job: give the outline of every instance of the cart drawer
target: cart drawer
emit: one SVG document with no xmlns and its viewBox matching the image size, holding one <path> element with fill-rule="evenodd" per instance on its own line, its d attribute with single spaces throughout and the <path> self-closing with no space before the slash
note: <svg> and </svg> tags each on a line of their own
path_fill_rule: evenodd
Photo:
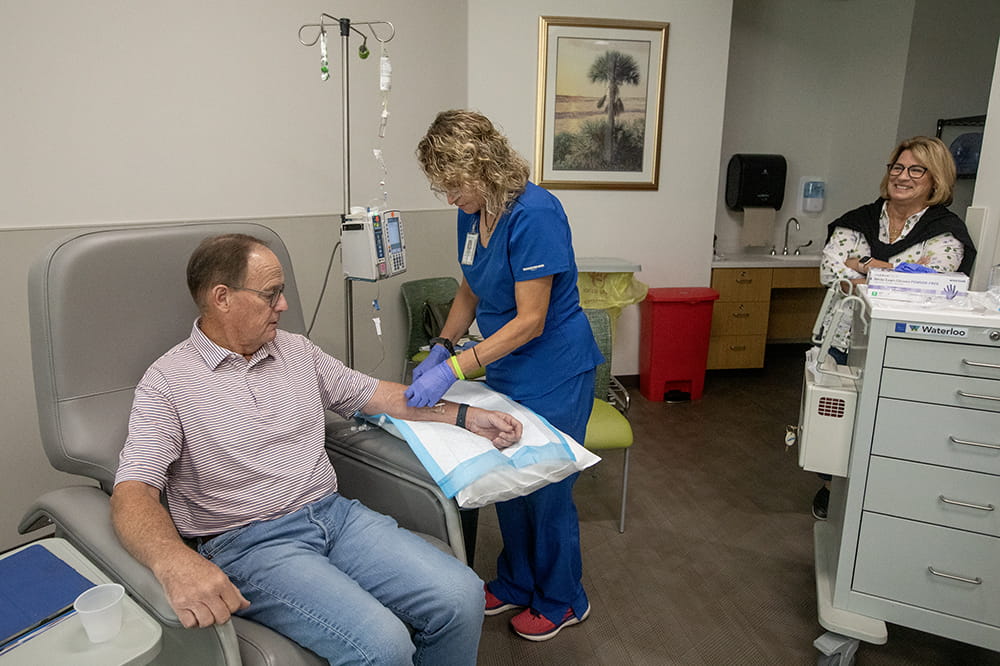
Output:
<svg viewBox="0 0 1000 666">
<path fill-rule="evenodd" d="M 879 455 L 1000 475 L 1000 415 L 990 412 L 880 398 L 874 432 L 872 452 Z"/>
<path fill-rule="evenodd" d="M 920 371 L 945 373 L 949 374 L 990 379 L 1000 379 L 1000 348 L 967 344 L 947 343 L 914 339 L 889 338 L 886 343 L 884 367 L 904 368 Z"/>
<path fill-rule="evenodd" d="M 1000 540 L 992 537 L 865 512 L 863 515 L 852 589 L 859 592 L 995 626 L 1000 625 Z M 954 576 L 965 580 L 945 577 Z"/>
<path fill-rule="evenodd" d="M 864 501 L 865 510 L 996 536 L 1000 536 L 1000 477 L 880 457 L 872 456 L 870 460 L 867 490 Z"/>
<path fill-rule="evenodd" d="M 994 380 L 885 368 L 882 373 L 882 383 L 880 389 L 880 396 L 942 405 L 988 410 L 1000 413 L 1000 382 Z"/>
</svg>

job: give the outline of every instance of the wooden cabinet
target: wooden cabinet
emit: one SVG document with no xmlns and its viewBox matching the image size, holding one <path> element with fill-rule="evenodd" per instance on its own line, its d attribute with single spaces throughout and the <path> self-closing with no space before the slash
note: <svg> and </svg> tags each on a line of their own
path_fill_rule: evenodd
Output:
<svg viewBox="0 0 1000 666">
<path fill-rule="evenodd" d="M 767 336 L 767 342 L 804 342 L 809 341 L 816 318 L 823 301 L 826 290 L 820 283 L 818 267 L 794 267 L 773 269 L 772 276 Z"/>
<path fill-rule="evenodd" d="M 711 335 L 707 365 L 707 369 L 746 368 L 758 368 L 763 366 L 765 344 L 767 335 L 772 268 L 722 268 L 712 270 L 712 288 L 720 294 L 713 307 Z"/>
<path fill-rule="evenodd" d="M 721 295 L 714 305 L 711 338 L 707 365 L 707 369 L 757 368 L 763 367 L 766 342 L 805 342 L 810 339 L 813 327 L 826 290 L 820 284 L 818 267 L 757 268 L 715 268 L 712 272 L 712 287 Z"/>
</svg>

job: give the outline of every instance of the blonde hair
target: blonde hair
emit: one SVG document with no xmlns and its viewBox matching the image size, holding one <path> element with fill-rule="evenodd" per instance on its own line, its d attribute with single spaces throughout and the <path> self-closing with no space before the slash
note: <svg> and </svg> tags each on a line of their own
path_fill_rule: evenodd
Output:
<svg viewBox="0 0 1000 666">
<path fill-rule="evenodd" d="M 927 202 L 929 206 L 939 204 L 948 205 L 952 203 L 956 174 L 956 167 L 951 153 L 940 139 L 923 136 L 917 136 L 901 142 L 891 153 L 888 164 L 893 165 L 904 151 L 910 150 L 917 161 L 928 170 L 928 174 L 932 179 L 932 188 Z M 888 189 L 889 175 L 887 168 L 880 186 L 880 195 L 885 199 L 889 199 Z"/>
<path fill-rule="evenodd" d="M 469 188 L 484 199 L 486 212 L 491 215 L 501 215 L 524 190 L 528 181 L 529 167 L 527 161 L 514 151 L 506 137 L 497 130 L 488 118 L 477 112 L 465 110 L 450 110 L 439 113 L 417 146 L 416 155 L 422 169 L 433 188 L 441 190 Z"/>
</svg>

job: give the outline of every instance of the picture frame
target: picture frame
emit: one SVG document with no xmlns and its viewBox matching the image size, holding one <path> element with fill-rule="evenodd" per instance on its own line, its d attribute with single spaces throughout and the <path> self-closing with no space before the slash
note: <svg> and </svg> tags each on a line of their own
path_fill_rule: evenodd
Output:
<svg viewBox="0 0 1000 666">
<path fill-rule="evenodd" d="M 635 20 L 541 16 L 539 20 L 539 42 L 535 155 L 535 183 L 550 189 L 658 189 L 661 133 L 669 23 Z"/>
</svg>

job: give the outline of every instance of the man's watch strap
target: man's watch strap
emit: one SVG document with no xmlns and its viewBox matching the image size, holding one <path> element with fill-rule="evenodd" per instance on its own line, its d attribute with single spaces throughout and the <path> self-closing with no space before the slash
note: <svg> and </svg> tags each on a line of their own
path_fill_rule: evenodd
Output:
<svg viewBox="0 0 1000 666">
<path fill-rule="evenodd" d="M 459 405 L 456 417 L 456 425 L 464 429 L 466 428 L 466 415 L 469 408 L 468 404 L 463 403 Z"/>
<path fill-rule="evenodd" d="M 440 344 L 448 351 L 450 355 L 455 356 L 455 351 L 454 346 L 451 340 L 447 338 L 441 337 L 434 337 L 429 340 L 429 344 L 432 348 L 436 344 Z"/>
</svg>

